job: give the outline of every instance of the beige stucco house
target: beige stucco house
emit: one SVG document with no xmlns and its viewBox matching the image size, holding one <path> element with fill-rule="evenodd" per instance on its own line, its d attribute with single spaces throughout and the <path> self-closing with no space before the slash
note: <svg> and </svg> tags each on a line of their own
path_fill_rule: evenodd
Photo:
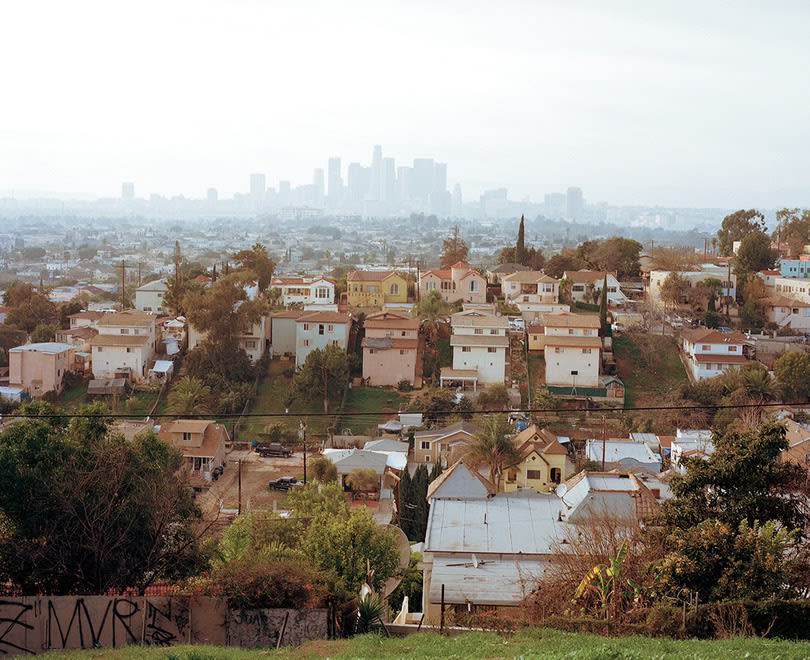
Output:
<svg viewBox="0 0 810 660">
<path fill-rule="evenodd" d="M 448 269 L 431 269 L 420 273 L 418 285 L 421 299 L 425 297 L 433 290 L 437 291 L 445 302 L 450 303 L 460 301 L 471 303 L 485 303 L 487 282 L 485 278 L 467 263 L 463 262 L 458 262 Z"/>
<path fill-rule="evenodd" d="M 54 392 L 58 393 L 62 391 L 65 372 L 70 370 L 74 366 L 75 350 L 72 345 L 59 342 L 43 342 L 14 347 L 9 350 L 9 386 L 18 387 L 28 392 L 32 398 L 38 398 L 49 392 Z"/>
<path fill-rule="evenodd" d="M 413 387 L 421 387 L 422 375 L 422 342 L 419 335 L 420 321 L 401 313 L 391 312 L 380 312 L 366 317 L 364 322 L 365 336 L 362 342 L 363 356 L 363 377 L 372 386 L 384 385 L 395 386 L 405 380 Z"/>
<path fill-rule="evenodd" d="M 211 480 L 211 471 L 215 468 L 224 465 L 226 448 L 226 444 L 230 439 L 226 428 L 212 420 L 178 419 L 162 425 L 158 434 L 159 438 L 182 451 L 184 459 L 184 468 L 188 473 L 192 485 L 198 485 Z"/>
</svg>

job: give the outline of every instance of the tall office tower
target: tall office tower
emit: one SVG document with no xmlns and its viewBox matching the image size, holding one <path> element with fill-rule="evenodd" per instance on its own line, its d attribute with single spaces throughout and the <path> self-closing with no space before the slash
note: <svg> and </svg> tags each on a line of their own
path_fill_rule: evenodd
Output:
<svg viewBox="0 0 810 660">
<path fill-rule="evenodd" d="M 255 173 L 250 175 L 250 196 L 252 200 L 259 202 L 263 200 L 265 196 L 266 186 L 266 178 L 264 174 L 260 173 Z"/>
<path fill-rule="evenodd" d="M 430 204 L 431 212 L 440 216 L 449 216 L 451 212 L 451 196 L 447 188 L 447 167 L 446 163 L 434 163 L 432 187 L 430 198 Z"/>
<path fill-rule="evenodd" d="M 406 202 L 410 200 L 412 195 L 411 191 L 413 176 L 413 168 L 408 166 L 401 166 L 397 168 L 397 174 L 396 187 L 397 199 L 401 202 Z"/>
<path fill-rule="evenodd" d="M 357 202 L 362 201 L 366 198 L 370 188 L 372 179 L 372 167 L 363 167 L 358 163 L 350 163 L 348 170 L 348 191 L 351 200 Z"/>
<path fill-rule="evenodd" d="M 434 167 L 434 163 L 433 159 L 421 158 L 413 160 L 413 174 L 412 197 L 423 202 L 427 202 L 432 191 L 433 187 Z"/>
<path fill-rule="evenodd" d="M 291 199 L 291 186 L 290 181 L 279 181 L 278 194 L 278 202 L 283 205 L 290 203 Z"/>
<path fill-rule="evenodd" d="M 563 217 L 565 212 L 566 198 L 565 194 L 561 193 L 548 193 L 544 195 L 544 212 L 547 217 L 552 218 L 558 218 Z"/>
<path fill-rule="evenodd" d="M 369 188 L 367 192 L 367 198 L 371 200 L 378 200 L 380 197 L 380 189 L 382 170 L 382 147 L 379 145 L 374 145 L 371 169 L 371 179 Z"/>
<path fill-rule="evenodd" d="M 134 199 L 134 182 L 123 182 L 121 186 L 121 199 Z"/>
<path fill-rule="evenodd" d="M 433 183 L 432 192 L 443 192 L 447 190 L 447 163 L 434 163 L 434 170 Z"/>
<path fill-rule="evenodd" d="M 452 196 L 452 214 L 456 216 L 463 215 L 463 205 L 462 190 L 460 184 L 456 183 L 454 186 Z"/>
<path fill-rule="evenodd" d="M 581 188 L 575 187 L 569 187 L 566 192 L 566 218 L 572 220 L 577 220 L 581 218 L 584 209 L 583 196 Z"/>
<path fill-rule="evenodd" d="M 321 168 L 316 168 L 313 172 L 314 202 L 317 204 L 322 204 L 324 197 L 324 170 Z"/>
<path fill-rule="evenodd" d="M 209 203 L 216 203 L 218 200 L 218 193 L 217 189 L 212 187 L 213 188 L 208 188 L 206 198 Z"/>
<path fill-rule="evenodd" d="M 380 194 L 379 199 L 381 202 L 390 203 L 394 201 L 395 195 L 395 173 L 396 167 L 394 158 L 383 158 L 381 164 L 380 187 Z"/>
<path fill-rule="evenodd" d="M 333 157 L 328 159 L 328 197 L 332 206 L 335 206 L 339 203 L 343 193 L 343 183 L 341 175 L 341 159 L 338 157 Z"/>
</svg>

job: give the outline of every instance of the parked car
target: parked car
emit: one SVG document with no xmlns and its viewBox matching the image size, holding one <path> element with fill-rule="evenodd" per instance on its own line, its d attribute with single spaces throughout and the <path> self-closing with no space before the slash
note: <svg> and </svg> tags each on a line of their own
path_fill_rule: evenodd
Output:
<svg viewBox="0 0 810 660">
<path fill-rule="evenodd" d="M 515 331 L 525 331 L 525 320 L 521 317 L 508 317 L 508 321 L 509 329 Z"/>
<path fill-rule="evenodd" d="M 294 487 L 303 486 L 303 482 L 292 476 L 284 476 L 268 481 L 268 488 L 273 490 L 286 491 Z"/>
<path fill-rule="evenodd" d="M 270 444 L 257 445 L 255 450 L 261 457 L 290 457 L 292 454 L 292 450 L 278 443 L 268 443 Z"/>
</svg>

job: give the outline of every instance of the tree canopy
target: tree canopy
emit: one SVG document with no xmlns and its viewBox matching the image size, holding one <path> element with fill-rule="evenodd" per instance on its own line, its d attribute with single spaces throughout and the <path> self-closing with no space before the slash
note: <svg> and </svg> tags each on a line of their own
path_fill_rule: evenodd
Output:
<svg viewBox="0 0 810 660">
<path fill-rule="evenodd" d="M 771 239 L 764 231 L 752 231 L 743 237 L 735 257 L 735 269 L 738 274 L 745 273 L 755 273 L 761 270 L 773 268 L 778 258 L 778 252 L 771 247 Z"/>
<path fill-rule="evenodd" d="M 313 401 L 318 399 L 322 400 L 324 413 L 328 413 L 330 400 L 340 398 L 347 385 L 349 375 L 348 358 L 345 351 L 330 344 L 323 349 L 315 349 L 308 354 L 303 364 L 293 378 L 292 389 L 294 396 L 303 400 Z"/>
<path fill-rule="evenodd" d="M 36 288 L 29 283 L 13 282 L 5 291 L 3 300 L 5 305 L 9 308 L 6 318 L 6 323 L 17 327 L 30 334 L 38 325 L 56 323 L 58 319 L 58 312 L 55 304 L 51 302 L 47 293 Z"/>
<path fill-rule="evenodd" d="M 265 292 L 269 286 L 275 270 L 275 263 L 270 257 L 265 246 L 260 243 L 256 243 L 248 250 L 242 250 L 233 254 L 232 259 L 237 262 L 237 271 L 256 281 L 260 291 Z"/>
<path fill-rule="evenodd" d="M 619 236 L 614 236 L 604 240 L 594 240 L 586 241 L 577 247 L 577 254 L 585 263 L 588 268 L 602 271 L 615 272 L 618 278 L 633 277 L 640 274 L 640 267 L 639 258 L 643 246 L 637 241 Z"/>
<path fill-rule="evenodd" d="M 512 442 L 510 436 L 512 430 L 504 415 L 491 414 L 484 417 L 481 431 L 475 434 L 468 444 L 465 453 L 465 459 L 474 467 L 484 465 L 489 468 L 489 479 L 495 485 L 496 489 L 500 490 L 503 472 L 508 467 L 517 463 L 519 459 L 519 452 Z"/>
<path fill-rule="evenodd" d="M 776 212 L 777 225 L 772 237 L 781 245 L 786 243 L 791 256 L 800 255 L 804 250 L 804 246 L 810 243 L 810 210 L 806 209 L 802 210 L 797 208 L 783 208 Z"/>
<path fill-rule="evenodd" d="M 756 231 L 764 232 L 766 228 L 764 215 L 760 211 L 753 209 L 739 210 L 726 216 L 723 220 L 717 234 L 719 242 L 719 252 L 721 256 L 731 256 L 733 252 L 733 245 L 735 241 L 740 241 L 749 234 Z"/>
<path fill-rule="evenodd" d="M 440 264 L 441 268 L 448 268 L 460 261 L 466 261 L 469 249 L 466 243 L 461 237 L 458 225 L 455 225 L 452 229 L 450 235 L 443 241 L 440 259 Z"/>
</svg>

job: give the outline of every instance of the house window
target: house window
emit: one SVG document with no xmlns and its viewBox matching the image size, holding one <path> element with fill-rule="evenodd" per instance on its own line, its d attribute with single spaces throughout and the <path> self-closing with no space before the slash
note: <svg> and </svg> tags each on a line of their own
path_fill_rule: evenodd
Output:
<svg viewBox="0 0 810 660">
<path fill-rule="evenodd" d="M 432 461 L 432 457 L 429 454 L 425 456 L 425 462 L 428 463 Z"/>
<path fill-rule="evenodd" d="M 527 478 L 530 480 L 542 480 L 543 476 L 541 470 L 527 470 Z"/>
<path fill-rule="evenodd" d="M 370 348 L 369 350 L 369 354 L 374 354 L 374 349 Z"/>
<path fill-rule="evenodd" d="M 308 331 L 309 329 L 309 325 L 308 323 L 304 323 L 303 325 L 303 329 L 304 331 Z"/>
<path fill-rule="evenodd" d="M 510 483 L 515 483 L 517 479 L 517 471 L 513 469 L 511 469 L 507 471 L 507 482 Z"/>
<path fill-rule="evenodd" d="M 551 468 L 550 473 L 550 477 L 551 481 L 557 484 L 561 483 L 561 472 L 560 468 Z"/>
<path fill-rule="evenodd" d="M 330 333 L 334 331 L 334 325 L 332 324 L 328 324 L 327 329 Z"/>
<path fill-rule="evenodd" d="M 563 353 L 563 349 L 560 347 L 555 347 L 555 353 L 559 354 Z"/>
<path fill-rule="evenodd" d="M 304 339 L 302 343 L 303 347 L 309 347 L 310 345 L 310 340 L 308 339 Z"/>
<path fill-rule="evenodd" d="M 592 351 L 592 349 L 590 348 L 583 348 L 582 351 L 583 354 L 590 354 Z"/>
<path fill-rule="evenodd" d="M 471 347 L 467 346 L 463 346 L 462 348 L 462 352 L 464 353 L 468 353 L 471 352 Z"/>
<path fill-rule="evenodd" d="M 103 351 L 103 347 L 97 347 L 97 352 L 99 352 L 99 353 Z"/>
<path fill-rule="evenodd" d="M 192 439 L 192 435 L 191 432 L 183 432 L 183 441 L 189 441 Z"/>
<path fill-rule="evenodd" d="M 400 349 L 399 354 L 402 355 L 407 355 L 408 351 L 404 349 Z"/>
<path fill-rule="evenodd" d="M 393 295 L 397 295 L 399 292 L 399 288 L 398 283 L 392 283 L 390 287 L 390 293 Z"/>
<path fill-rule="evenodd" d="M 421 441 L 420 444 L 420 449 L 425 450 L 430 450 L 431 448 L 431 444 L 433 444 L 429 441 Z"/>
<path fill-rule="evenodd" d="M 481 328 L 477 328 L 474 330 L 474 334 L 478 335 L 482 335 L 483 333 L 483 329 Z"/>
<path fill-rule="evenodd" d="M 731 352 L 737 352 L 737 346 L 728 346 L 728 351 Z"/>
<path fill-rule="evenodd" d="M 574 329 L 568 329 L 568 335 L 574 335 Z"/>
<path fill-rule="evenodd" d="M 472 292 L 476 292 L 478 289 L 478 283 L 475 279 L 470 281 L 469 291 Z"/>
<path fill-rule="evenodd" d="M 131 353 L 132 351 L 133 350 L 129 347 L 127 347 L 126 350 L 127 353 Z"/>
<path fill-rule="evenodd" d="M 401 335 L 402 337 L 406 337 L 406 331 L 401 331 Z"/>
<path fill-rule="evenodd" d="M 120 333 L 121 335 L 125 335 L 129 334 L 129 329 L 123 328 L 120 329 Z"/>
<path fill-rule="evenodd" d="M 702 345 L 701 348 L 701 350 L 705 351 L 709 351 L 711 350 L 711 346 L 709 345 Z"/>
<path fill-rule="evenodd" d="M 428 281 L 426 284 L 426 290 L 431 291 L 431 290 L 435 290 L 436 287 L 435 282 L 431 281 Z"/>
<path fill-rule="evenodd" d="M 323 324 L 319 324 L 318 330 L 318 334 L 320 335 L 324 335 L 325 329 L 324 325 Z"/>
<path fill-rule="evenodd" d="M 254 340 L 250 340 L 245 342 L 246 348 L 251 349 L 255 349 L 256 347 L 256 343 Z"/>
<path fill-rule="evenodd" d="M 495 353 L 497 352 L 497 348 L 495 347 L 488 347 L 488 353 Z"/>
<path fill-rule="evenodd" d="M 497 335 L 498 332 L 497 329 L 490 329 L 490 335 Z"/>
<path fill-rule="evenodd" d="M 338 347 L 339 347 L 339 341 L 337 340 L 332 340 L 331 343 L 333 346 Z"/>
</svg>

